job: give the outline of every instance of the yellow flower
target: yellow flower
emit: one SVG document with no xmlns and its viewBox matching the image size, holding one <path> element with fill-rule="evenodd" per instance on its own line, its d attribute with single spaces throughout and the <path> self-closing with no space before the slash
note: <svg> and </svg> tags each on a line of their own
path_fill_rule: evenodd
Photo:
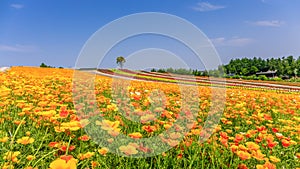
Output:
<svg viewBox="0 0 300 169">
<path fill-rule="evenodd" d="M 142 136 L 142 134 L 138 132 L 136 132 L 128 134 L 129 137 L 134 138 L 141 138 Z"/>
<path fill-rule="evenodd" d="M 35 159 L 35 156 L 31 155 L 29 155 L 25 158 L 30 161 Z"/>
<path fill-rule="evenodd" d="M 12 165 L 10 162 L 6 162 L 8 163 L 4 163 L 4 166 L 3 164 L 2 169 L 14 169 L 13 163 Z"/>
<path fill-rule="evenodd" d="M 42 116 L 47 117 L 51 117 L 55 115 L 56 113 L 56 111 L 54 110 L 51 110 L 47 111 L 39 112 L 36 114 Z M 46 105 L 47 105 L 47 104 L 46 103 Z"/>
<path fill-rule="evenodd" d="M 4 138 L 0 138 L 0 142 L 4 143 L 8 141 L 9 137 L 2 137 Z"/>
<path fill-rule="evenodd" d="M 3 159 L 6 160 L 11 161 L 17 163 L 19 162 L 18 158 L 16 157 L 21 153 L 18 151 L 15 152 L 9 151 L 5 153 Z"/>
<path fill-rule="evenodd" d="M 271 156 L 269 157 L 270 161 L 271 161 L 275 163 L 282 161 L 278 158 L 274 156 Z"/>
<path fill-rule="evenodd" d="M 34 142 L 34 138 L 32 138 L 25 136 L 27 137 L 22 137 L 22 138 L 17 140 L 17 143 L 25 145 L 30 144 Z"/>
<path fill-rule="evenodd" d="M 30 166 L 28 167 L 23 168 L 26 169 L 37 169 L 39 168 L 35 167 L 34 168 Z"/>
<path fill-rule="evenodd" d="M 109 150 L 108 148 L 104 147 L 98 150 L 99 154 L 104 155 L 102 156 L 106 156 L 106 155 Z"/>
<path fill-rule="evenodd" d="M 77 160 L 73 158 L 67 161 L 60 158 L 57 159 L 52 162 L 51 161 L 50 168 L 51 169 L 77 169 Z"/>
<path fill-rule="evenodd" d="M 251 158 L 251 155 L 247 152 L 241 151 L 237 151 L 237 155 L 243 160 L 246 160 Z"/>
<path fill-rule="evenodd" d="M 257 143 L 251 142 L 247 142 L 246 145 L 249 150 L 255 150 L 255 151 L 259 149 L 260 148 L 259 145 L 255 144 Z"/>
<path fill-rule="evenodd" d="M 27 131 L 26 134 L 26 136 L 30 136 L 31 134 L 31 132 Z"/>
<path fill-rule="evenodd" d="M 101 121 L 103 122 L 97 121 L 96 120 L 96 125 L 100 125 L 102 129 L 108 131 L 112 130 L 117 129 L 120 123 L 119 121 L 115 121 L 105 120 Z"/>
<path fill-rule="evenodd" d="M 80 153 L 78 156 L 79 159 L 82 160 L 87 159 L 91 157 L 96 153 L 93 152 L 88 152 L 84 154 Z"/>
<path fill-rule="evenodd" d="M 60 126 L 55 126 L 54 128 L 56 132 L 63 132 L 67 130 L 74 131 L 78 130 L 82 127 L 79 121 L 71 121 L 69 122 L 65 122 L 60 124 Z"/>
<path fill-rule="evenodd" d="M 119 149 L 120 151 L 127 155 L 133 155 L 138 153 L 138 152 L 135 147 L 131 145 L 126 145 L 128 146 L 120 146 Z"/>
<path fill-rule="evenodd" d="M 266 156 L 259 150 L 255 151 L 252 151 L 252 157 L 260 161 L 263 160 L 264 160 L 264 156 Z"/>
</svg>

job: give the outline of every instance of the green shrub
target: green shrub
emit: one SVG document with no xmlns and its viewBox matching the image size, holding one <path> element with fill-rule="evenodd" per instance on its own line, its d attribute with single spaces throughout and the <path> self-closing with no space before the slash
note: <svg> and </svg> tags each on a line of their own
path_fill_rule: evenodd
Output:
<svg viewBox="0 0 300 169">
<path fill-rule="evenodd" d="M 268 80 L 268 78 L 264 75 L 260 75 L 258 76 L 259 80 Z"/>
</svg>

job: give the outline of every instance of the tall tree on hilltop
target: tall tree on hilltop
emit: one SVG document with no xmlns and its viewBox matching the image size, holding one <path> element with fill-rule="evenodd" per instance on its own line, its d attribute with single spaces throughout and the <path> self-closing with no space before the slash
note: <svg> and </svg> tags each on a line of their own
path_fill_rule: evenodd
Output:
<svg viewBox="0 0 300 169">
<path fill-rule="evenodd" d="M 122 56 L 120 56 L 116 58 L 116 62 L 122 70 L 122 67 L 123 69 L 124 64 L 126 61 L 124 57 Z"/>
</svg>

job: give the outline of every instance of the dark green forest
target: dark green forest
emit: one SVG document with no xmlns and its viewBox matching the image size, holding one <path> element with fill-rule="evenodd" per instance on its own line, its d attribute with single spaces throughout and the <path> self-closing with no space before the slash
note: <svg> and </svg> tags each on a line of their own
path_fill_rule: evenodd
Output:
<svg viewBox="0 0 300 169">
<path fill-rule="evenodd" d="M 253 58 L 249 58 L 233 59 L 227 64 L 218 66 L 218 69 L 212 70 L 196 70 L 188 69 L 190 70 L 179 68 L 181 69 L 175 69 L 171 68 L 165 69 L 157 69 L 159 70 L 153 69 L 150 71 L 154 72 L 159 72 L 163 73 L 166 72 L 171 73 L 188 75 L 203 76 L 209 76 L 222 77 L 235 78 L 267 80 L 274 80 L 289 79 L 293 78 L 294 79 L 300 75 L 300 55 L 297 59 L 292 56 L 287 57 L 264 59 L 255 57 Z M 265 72 L 269 72 L 271 71 L 276 72 L 272 78 L 268 78 L 264 75 L 260 75 Z"/>
</svg>

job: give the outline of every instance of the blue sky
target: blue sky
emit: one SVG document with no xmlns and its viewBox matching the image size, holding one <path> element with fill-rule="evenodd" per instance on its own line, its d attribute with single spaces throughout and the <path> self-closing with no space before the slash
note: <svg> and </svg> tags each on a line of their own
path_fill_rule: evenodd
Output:
<svg viewBox="0 0 300 169">
<path fill-rule="evenodd" d="M 223 63 L 228 63 L 230 59 L 234 58 L 249 57 L 260 57 L 264 58 L 288 56 L 292 55 L 296 57 L 300 56 L 300 22 L 299 18 L 300 14 L 300 0 L 208 0 L 204 1 L 196 0 L 112 0 L 108 1 L 94 0 L 85 1 L 63 0 L 47 0 L 37 1 L 21 0 L 17 1 L 13 0 L 0 0 L 0 66 L 24 65 L 27 66 L 39 66 L 41 62 L 54 66 L 73 67 L 80 52 L 83 46 L 90 36 L 103 26 L 114 20 L 127 15 L 142 12 L 161 12 L 171 14 L 185 19 L 198 27 L 212 42 L 215 46 L 220 56 Z M 129 56 L 133 51 L 130 46 L 117 49 L 103 61 L 101 67 L 116 67 L 115 58 L 119 55 Z M 135 44 L 145 48 L 151 44 L 144 38 L 135 43 L 131 43 L 131 46 Z M 174 44 L 174 49 L 179 47 Z M 187 56 L 180 56 L 184 59 Z"/>
</svg>

